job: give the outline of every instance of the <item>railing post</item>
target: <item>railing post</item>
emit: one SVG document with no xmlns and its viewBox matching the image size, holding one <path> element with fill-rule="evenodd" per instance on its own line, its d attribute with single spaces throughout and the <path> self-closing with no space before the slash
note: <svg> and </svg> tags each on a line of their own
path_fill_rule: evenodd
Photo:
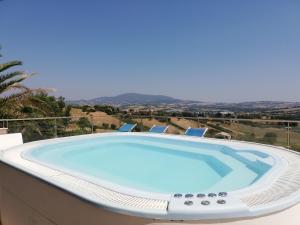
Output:
<svg viewBox="0 0 300 225">
<path fill-rule="evenodd" d="M 119 126 L 120 128 L 122 124 L 122 120 L 123 118 L 121 114 L 118 114 L 117 116 L 119 124 Z"/>
<path fill-rule="evenodd" d="M 54 122 L 54 137 L 57 138 L 57 120 L 55 117 Z"/>
<path fill-rule="evenodd" d="M 8 128 L 9 121 L 7 119 L 6 123 L 6 127 L 8 130 L 9 126 Z"/>
<path fill-rule="evenodd" d="M 91 125 L 91 132 L 93 135 L 94 131 L 93 119 L 93 115 L 90 115 Z"/>
<path fill-rule="evenodd" d="M 291 123 L 287 122 L 287 147 L 289 150 L 290 146 L 290 124 Z"/>
<path fill-rule="evenodd" d="M 144 130 L 143 124 L 143 120 L 142 116 L 140 116 L 141 130 L 142 133 Z"/>
</svg>

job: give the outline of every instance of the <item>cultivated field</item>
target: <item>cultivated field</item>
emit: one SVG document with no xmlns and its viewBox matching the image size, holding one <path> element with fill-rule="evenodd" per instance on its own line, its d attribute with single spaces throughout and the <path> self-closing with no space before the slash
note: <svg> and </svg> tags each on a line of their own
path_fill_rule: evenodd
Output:
<svg viewBox="0 0 300 225">
<path fill-rule="evenodd" d="M 137 122 L 143 131 L 146 131 L 154 125 L 170 125 L 167 133 L 174 134 L 184 134 L 184 131 L 189 127 L 207 127 L 209 130 L 206 136 L 209 137 L 215 137 L 216 134 L 220 132 L 225 132 L 231 135 L 233 139 L 249 141 L 270 144 L 282 146 L 286 147 L 288 145 L 287 141 L 288 139 L 286 126 L 278 126 L 278 124 L 246 123 L 241 123 L 226 121 L 209 120 L 205 121 L 201 121 L 172 117 L 168 121 L 160 118 L 153 118 L 133 119 L 132 122 Z M 88 117 L 90 121 L 96 127 L 95 132 L 104 132 L 112 130 L 112 124 L 114 129 L 119 127 L 122 123 L 120 119 L 114 116 L 109 115 L 104 112 L 93 112 L 87 113 L 82 111 L 81 109 L 73 108 L 70 113 L 73 118 L 72 121 L 67 128 L 67 130 L 75 130 L 79 128 L 76 123 L 80 117 Z M 299 127 L 293 127 L 290 131 L 290 145 L 293 149 L 300 150 L 300 128 Z"/>
</svg>

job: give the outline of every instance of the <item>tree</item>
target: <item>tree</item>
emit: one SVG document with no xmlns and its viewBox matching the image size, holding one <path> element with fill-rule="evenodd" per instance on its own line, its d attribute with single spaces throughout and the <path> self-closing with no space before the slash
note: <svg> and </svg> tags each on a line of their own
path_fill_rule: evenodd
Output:
<svg viewBox="0 0 300 225">
<path fill-rule="evenodd" d="M 18 66 L 23 64 L 19 61 L 11 61 L 6 63 L 0 64 L 0 97 L 1 95 L 0 101 L 0 105 L 1 113 L 8 114 L 9 110 L 7 108 L 12 107 L 12 103 L 17 99 L 22 97 L 23 96 L 28 93 L 29 90 L 24 86 L 20 83 L 25 80 L 28 76 L 26 75 L 21 71 L 20 71 L 7 72 L 7 70 L 13 67 Z"/>
<path fill-rule="evenodd" d="M 60 119 L 31 120 L 10 122 L 9 126 L 10 132 L 22 132 L 24 141 L 31 141 L 43 139 L 56 137 L 56 135 L 61 136 L 69 135 L 66 128 L 71 121 L 67 118 Z M 50 96 L 46 93 L 35 93 L 27 96 L 31 104 L 25 105 L 19 108 L 23 118 L 24 117 L 34 118 L 53 117 L 62 117 L 69 116 L 70 110 L 69 106 L 65 106 L 64 99 L 62 98 L 55 98 L 54 96 Z"/>
<path fill-rule="evenodd" d="M 111 115 L 115 114 L 119 112 L 119 108 L 116 108 L 112 106 L 108 105 L 94 105 L 94 107 L 95 111 L 99 111 L 104 112 L 109 115 Z"/>
<path fill-rule="evenodd" d="M 23 65 L 21 61 L 15 60 L 0 64 L 0 118 L 13 118 L 40 117 L 68 116 L 70 112 L 70 107 L 66 107 L 63 97 L 56 98 L 48 95 L 46 89 L 29 89 L 21 83 L 32 75 L 19 70 L 14 70 L 15 67 Z M 64 129 L 70 121 L 66 119 L 61 120 L 48 120 L 20 121 L 10 122 L 9 128 L 11 132 L 22 132 L 25 141 L 29 141 L 45 138 L 49 138 L 66 131 Z"/>
<path fill-rule="evenodd" d="M 22 82 L 28 78 L 32 76 L 32 74 L 28 74 L 22 71 L 18 70 L 12 70 L 16 67 L 22 65 L 22 62 L 17 60 L 12 61 L 0 64 L 0 118 L 21 118 L 30 116 L 31 117 L 54 116 L 64 116 L 66 112 L 64 112 L 65 106 L 64 98 L 60 96 L 57 100 L 54 96 L 48 96 L 46 89 L 31 89 L 23 85 Z"/>
<path fill-rule="evenodd" d="M 48 116 L 49 117 L 62 116 L 66 116 L 69 114 L 69 110 L 70 110 L 66 105 L 63 97 L 55 98 L 54 96 L 50 96 L 46 93 L 40 92 L 41 93 L 32 94 L 28 96 L 29 100 L 32 103 L 28 106 L 25 106 L 25 108 L 31 108 L 30 112 L 31 110 L 30 116 L 28 113 L 27 115 L 31 117 L 44 117 Z"/>
<path fill-rule="evenodd" d="M 19 117 L 21 113 L 22 113 L 20 109 L 24 106 L 29 104 L 29 100 L 28 95 L 29 96 L 35 91 L 42 91 L 42 89 L 33 90 L 28 88 L 21 83 L 32 75 L 19 70 L 11 70 L 17 67 L 22 65 L 22 61 L 15 60 L 13 61 L 6 62 L 4 63 L 0 63 L 0 117 L 4 118 L 13 117 Z"/>
<path fill-rule="evenodd" d="M 88 118 L 84 117 L 81 117 L 77 122 L 77 124 L 81 130 L 84 130 L 85 128 L 89 128 L 91 127 L 91 123 Z"/>
</svg>

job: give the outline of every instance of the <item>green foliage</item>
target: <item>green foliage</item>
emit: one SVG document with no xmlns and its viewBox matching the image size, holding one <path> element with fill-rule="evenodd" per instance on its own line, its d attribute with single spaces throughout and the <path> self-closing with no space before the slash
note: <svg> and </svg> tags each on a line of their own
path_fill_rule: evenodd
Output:
<svg viewBox="0 0 300 225">
<path fill-rule="evenodd" d="M 57 116 L 61 117 L 62 116 L 66 116 L 67 112 L 66 109 L 70 110 L 68 107 L 67 109 L 63 97 L 55 98 L 54 96 L 50 96 L 46 93 L 36 93 L 38 94 L 33 94 L 29 96 L 28 97 L 33 104 L 26 106 L 25 106 L 21 109 L 26 112 L 26 116 L 29 117 L 43 117 L 47 116 L 48 117 L 53 116 L 51 117 Z"/>
<path fill-rule="evenodd" d="M 286 127 L 290 126 L 288 127 L 297 127 L 298 125 L 298 123 L 294 122 L 288 122 L 290 123 L 284 122 L 278 122 L 278 124 L 277 122 L 278 126 Z"/>
<path fill-rule="evenodd" d="M 182 111 L 182 116 L 185 117 L 195 117 L 195 113 L 189 112 L 188 111 L 184 111 L 183 113 Z"/>
<path fill-rule="evenodd" d="M 205 135 L 205 137 L 215 138 L 215 135 L 220 132 L 214 129 L 208 129 L 208 130 Z"/>
<path fill-rule="evenodd" d="M 165 116 L 166 115 L 165 111 L 160 110 L 156 112 L 156 115 L 159 116 Z"/>
<path fill-rule="evenodd" d="M 135 126 L 134 131 L 137 132 L 142 132 L 144 129 L 144 127 L 139 123 Z"/>
<path fill-rule="evenodd" d="M 86 129 L 87 128 L 91 128 L 92 125 L 89 119 L 85 117 L 83 117 L 79 118 L 79 119 L 76 124 L 77 124 L 78 127 L 82 130 Z"/>
<path fill-rule="evenodd" d="M 120 112 L 119 108 L 113 107 L 114 106 L 104 105 L 95 105 L 94 107 L 95 111 L 99 111 L 104 112 L 109 115 L 113 115 L 118 113 Z"/>
<path fill-rule="evenodd" d="M 85 105 L 81 107 L 82 111 L 85 112 L 89 112 L 87 113 L 91 112 L 95 112 L 95 110 L 92 106 L 88 105 Z"/>
<path fill-rule="evenodd" d="M 269 144 L 275 144 L 277 140 L 277 134 L 273 132 L 267 132 L 261 140 L 261 142 Z"/>
<path fill-rule="evenodd" d="M 102 125 L 104 129 L 108 129 L 109 128 L 109 124 L 107 123 L 103 123 Z"/>
<path fill-rule="evenodd" d="M 67 108 L 63 97 L 56 98 L 47 94 L 45 90 L 39 89 L 32 90 L 22 85 L 23 81 L 30 77 L 30 75 L 18 70 L 13 70 L 16 66 L 21 66 L 22 62 L 16 60 L 4 63 L 0 63 L 0 118 L 25 118 L 32 117 L 36 118 L 60 116 L 66 116 L 66 113 L 70 113 L 70 108 Z M 58 135 L 65 132 L 65 127 L 70 122 L 66 119 L 59 120 L 43 120 L 10 122 L 9 127 L 9 132 L 22 132 L 24 141 L 31 141 L 55 137 L 57 133 Z"/>
<path fill-rule="evenodd" d="M 24 142 L 40 140 L 45 139 L 53 138 L 55 133 L 54 128 L 54 121 L 52 120 L 37 120 L 35 121 L 18 121 L 10 122 L 9 125 L 9 132 L 13 133 L 20 132 L 21 132 L 24 140 Z"/>
<path fill-rule="evenodd" d="M 130 117 L 124 117 L 120 119 L 125 123 L 135 124 L 136 122 Z"/>
<path fill-rule="evenodd" d="M 171 122 L 171 118 L 167 117 L 158 117 L 156 118 L 159 122 L 166 123 L 170 123 Z"/>
<path fill-rule="evenodd" d="M 65 115 L 66 117 L 70 117 L 71 116 L 71 112 L 70 114 L 72 107 L 73 106 L 67 105 L 65 108 Z"/>
<path fill-rule="evenodd" d="M 299 151 L 300 153 L 300 144 L 292 144 L 291 147 L 292 150 Z"/>
<path fill-rule="evenodd" d="M 65 118 L 53 120 L 54 119 L 47 120 L 21 121 L 9 122 L 9 132 L 20 132 L 23 134 L 23 138 L 25 142 L 38 140 L 56 137 L 56 135 L 60 136 L 64 136 L 68 135 L 66 129 L 71 120 Z M 57 99 L 44 93 L 40 93 L 36 94 L 32 94 L 27 96 L 31 104 L 21 106 L 17 114 L 11 115 L 15 117 L 21 116 L 23 118 L 36 118 L 53 117 L 57 116 L 61 117 L 65 116 L 69 112 L 69 108 L 65 107 L 64 100 L 62 97 Z"/>
<path fill-rule="evenodd" d="M 58 136 L 65 136 L 63 137 L 72 136 L 79 135 L 88 134 L 89 132 L 89 131 L 81 129 L 76 129 L 78 130 L 65 131 L 62 133 L 58 133 Z"/>
<path fill-rule="evenodd" d="M 112 106 L 106 105 L 97 105 L 93 106 L 89 105 L 84 105 L 82 106 L 73 106 L 74 108 L 78 108 L 82 109 L 83 112 L 87 112 L 87 113 L 99 111 L 102 112 L 104 112 L 109 115 L 114 115 L 120 112 L 119 108 L 116 108 Z"/>
<path fill-rule="evenodd" d="M 19 106 L 23 104 L 23 97 L 31 93 L 31 90 L 27 88 L 23 85 L 21 83 L 31 75 L 26 74 L 22 71 L 11 71 L 14 67 L 22 65 L 21 61 L 14 60 L 9 62 L 4 63 L 0 63 L 0 118 L 6 118 L 15 116 L 16 111 L 18 116 L 20 114 L 19 110 Z"/>
<path fill-rule="evenodd" d="M 247 141 L 252 142 L 258 141 L 256 138 L 255 133 L 245 133 L 247 134 L 238 135 L 236 138 L 239 140 Z"/>
</svg>

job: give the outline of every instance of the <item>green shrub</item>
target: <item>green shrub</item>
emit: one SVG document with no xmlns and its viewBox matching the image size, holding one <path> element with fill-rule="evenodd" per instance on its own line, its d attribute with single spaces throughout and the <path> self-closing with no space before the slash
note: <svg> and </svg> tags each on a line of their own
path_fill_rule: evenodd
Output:
<svg viewBox="0 0 300 225">
<path fill-rule="evenodd" d="M 267 132 L 261 140 L 263 143 L 271 144 L 275 144 L 277 140 L 277 134 L 273 132 Z"/>
<path fill-rule="evenodd" d="M 300 153 L 300 144 L 292 144 L 291 147 L 292 150 L 299 151 Z"/>
<path fill-rule="evenodd" d="M 82 117 L 77 121 L 76 125 L 77 124 L 80 129 L 90 128 L 91 126 L 91 124 L 88 118 L 84 117 Z"/>
<path fill-rule="evenodd" d="M 109 128 L 109 124 L 107 123 L 103 123 L 102 125 L 104 129 L 108 129 Z"/>
</svg>

